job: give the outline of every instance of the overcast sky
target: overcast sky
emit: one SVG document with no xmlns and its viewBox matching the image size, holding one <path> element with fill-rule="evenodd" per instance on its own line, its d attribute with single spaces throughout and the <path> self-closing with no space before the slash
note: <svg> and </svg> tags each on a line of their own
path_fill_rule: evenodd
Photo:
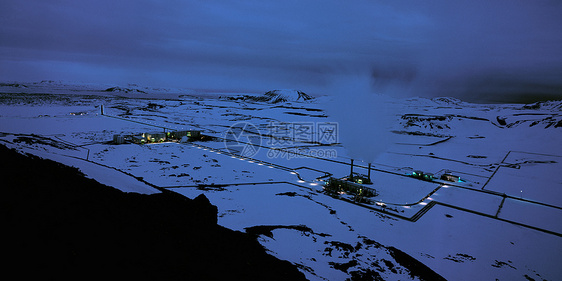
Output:
<svg viewBox="0 0 562 281">
<path fill-rule="evenodd" d="M 491 0 L 451 1 L 355 1 L 305 0 L 261 1 L 103 0 L 92 1 L 72 0 L 1 0 L 0 8 L 0 80 L 34 81 L 46 79 L 124 84 L 133 83 L 149 86 L 233 90 L 259 92 L 279 88 L 293 88 L 321 94 L 340 84 L 360 78 L 369 80 L 374 92 L 395 94 L 445 96 L 482 96 L 492 93 L 498 96 L 524 94 L 562 94 L 562 1 L 495 1 Z"/>
</svg>

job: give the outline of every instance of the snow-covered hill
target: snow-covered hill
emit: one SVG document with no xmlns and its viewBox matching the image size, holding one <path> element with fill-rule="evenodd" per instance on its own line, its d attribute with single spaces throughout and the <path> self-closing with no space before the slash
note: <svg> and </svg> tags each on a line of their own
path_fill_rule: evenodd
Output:
<svg viewBox="0 0 562 281">
<path fill-rule="evenodd" d="M 315 98 L 301 91 L 295 90 L 285 89 L 283 90 L 275 90 L 269 91 L 261 95 L 246 95 L 226 96 L 221 98 L 228 100 L 239 100 L 259 102 L 269 103 L 274 104 L 288 102 L 309 102 Z"/>
<path fill-rule="evenodd" d="M 115 87 L 111 87 L 106 89 L 103 91 L 109 92 L 126 93 L 131 93 L 146 94 L 146 92 L 138 89 L 127 88 Z"/>
<path fill-rule="evenodd" d="M 264 100 L 272 103 L 287 102 L 302 102 L 312 100 L 313 98 L 305 93 L 301 91 L 284 89 L 285 90 L 277 90 L 269 91 L 264 94 Z"/>
<path fill-rule="evenodd" d="M 361 149 L 378 144 L 370 120 L 357 127 L 354 118 L 368 119 L 350 110 L 348 123 L 328 115 L 320 102 L 299 91 L 271 91 L 262 95 L 173 95 L 164 90 L 144 94 L 104 92 L 107 87 L 41 83 L 22 86 L 0 85 L 0 141 L 7 146 L 79 167 L 87 175 L 108 184 L 126 177 L 138 185 L 130 185 L 124 180 L 117 187 L 129 192 L 148 192 L 138 187 L 149 183 L 192 198 L 204 193 L 219 210 L 219 224 L 234 230 L 252 233 L 273 255 L 291 262 L 311 280 L 343 280 L 357 278 L 393 280 L 418 280 L 410 258 L 425 264 L 429 269 L 448 280 L 557 280 L 562 278 L 562 270 L 559 266 L 562 247 L 562 174 L 561 126 L 560 101 L 527 104 L 474 104 L 451 98 L 395 100 L 389 104 L 388 128 L 396 138 L 372 163 L 370 187 L 378 191 L 373 205 L 345 201 L 347 195 L 324 194 L 322 186 L 328 177 L 342 178 L 350 174 L 351 150 L 357 151 L 353 173 L 367 175 L 368 163 L 361 161 Z M 196 129 L 213 138 L 204 142 L 112 145 L 113 134 L 127 135 L 162 131 L 164 127 L 167 131 Z M 245 142 L 231 143 L 250 136 L 260 145 L 253 147 L 257 153 L 250 158 L 237 153 L 236 146 L 244 146 Z M 417 170 L 434 174 L 439 179 L 431 181 L 414 178 L 410 173 Z M 235 138 L 226 138 L 229 128 L 235 124 L 248 130 Z M 463 181 L 446 183 L 438 177 L 446 172 L 456 174 Z M 113 170 L 112 182 L 103 181 L 104 170 Z M 357 140 L 352 148 L 345 139 Z M 105 115 L 100 115 L 100 105 L 104 105 Z M 319 137 L 333 137 L 330 143 Z M 350 126 L 351 130 L 342 130 L 341 126 Z"/>
</svg>

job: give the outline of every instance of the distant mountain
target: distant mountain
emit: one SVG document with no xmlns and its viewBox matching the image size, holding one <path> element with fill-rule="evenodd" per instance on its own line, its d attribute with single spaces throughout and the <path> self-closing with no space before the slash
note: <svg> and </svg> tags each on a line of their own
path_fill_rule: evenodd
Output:
<svg viewBox="0 0 562 281">
<path fill-rule="evenodd" d="M 550 101 L 538 102 L 530 104 L 527 104 L 522 107 L 522 109 L 539 109 L 553 111 L 562 111 L 562 100 L 557 100 L 559 101 Z"/>
<path fill-rule="evenodd" d="M 17 83 L 0 83 L 0 87 L 8 87 L 23 88 L 27 88 L 27 86 L 23 84 Z"/>
<path fill-rule="evenodd" d="M 284 89 L 286 90 L 274 90 L 266 92 L 262 98 L 267 101 L 273 103 L 285 102 L 296 101 L 307 101 L 313 99 L 312 97 L 305 93 L 301 91 L 294 90 L 290 90 Z"/>
<path fill-rule="evenodd" d="M 462 100 L 456 98 L 450 97 L 438 97 L 436 98 L 432 98 L 431 100 L 436 103 L 438 104 L 445 105 L 460 105 L 464 103 Z"/>
<path fill-rule="evenodd" d="M 141 90 L 128 88 L 114 87 L 110 87 L 112 88 L 107 88 L 107 89 L 103 91 L 107 92 L 111 92 L 128 93 L 138 93 L 145 94 L 147 93 Z"/>
<path fill-rule="evenodd" d="M 275 90 L 269 91 L 259 96 L 249 95 L 245 95 L 230 97 L 222 97 L 223 99 L 232 100 L 239 100 L 250 101 L 271 103 L 294 102 L 304 102 L 312 100 L 314 98 L 309 95 L 301 91 L 288 89 L 284 89 L 280 90 Z"/>
</svg>

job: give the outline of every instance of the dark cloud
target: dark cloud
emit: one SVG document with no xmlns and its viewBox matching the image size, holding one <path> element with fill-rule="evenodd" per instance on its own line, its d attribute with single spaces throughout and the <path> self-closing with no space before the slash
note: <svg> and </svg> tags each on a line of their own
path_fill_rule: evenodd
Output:
<svg viewBox="0 0 562 281">
<path fill-rule="evenodd" d="M 343 77 L 358 76 L 371 78 L 373 90 L 380 92 L 392 90 L 398 94 L 482 96 L 490 92 L 504 95 L 527 92 L 560 93 L 562 57 L 561 5 L 554 1 L 473 1 L 461 3 L 454 1 L 405 2 L 401 1 L 175 1 L 108 1 L 5 0 L 0 3 L 0 76 L 10 80 L 60 79 L 115 83 L 137 82 L 142 84 L 202 88 L 264 90 L 280 87 L 327 92 Z"/>
</svg>

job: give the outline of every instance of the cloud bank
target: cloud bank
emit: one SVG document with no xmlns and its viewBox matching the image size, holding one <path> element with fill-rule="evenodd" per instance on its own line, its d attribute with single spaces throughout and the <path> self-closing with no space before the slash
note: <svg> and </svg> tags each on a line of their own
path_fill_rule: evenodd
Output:
<svg viewBox="0 0 562 281">
<path fill-rule="evenodd" d="M 8 0 L 0 2 L 0 75 L 3 80 L 31 80 L 54 79 L 112 83 L 138 83 L 147 85 L 229 90 L 263 91 L 275 88 L 296 88 L 315 93 L 330 93 L 337 82 L 348 77 L 360 77 L 370 79 L 373 92 L 402 95 L 453 96 L 479 100 L 491 95 L 501 100 L 520 95 L 560 95 L 562 86 L 562 4 L 558 1 L 405 1 L 314 1 L 181 1 L 127 0 L 123 1 Z"/>
</svg>

